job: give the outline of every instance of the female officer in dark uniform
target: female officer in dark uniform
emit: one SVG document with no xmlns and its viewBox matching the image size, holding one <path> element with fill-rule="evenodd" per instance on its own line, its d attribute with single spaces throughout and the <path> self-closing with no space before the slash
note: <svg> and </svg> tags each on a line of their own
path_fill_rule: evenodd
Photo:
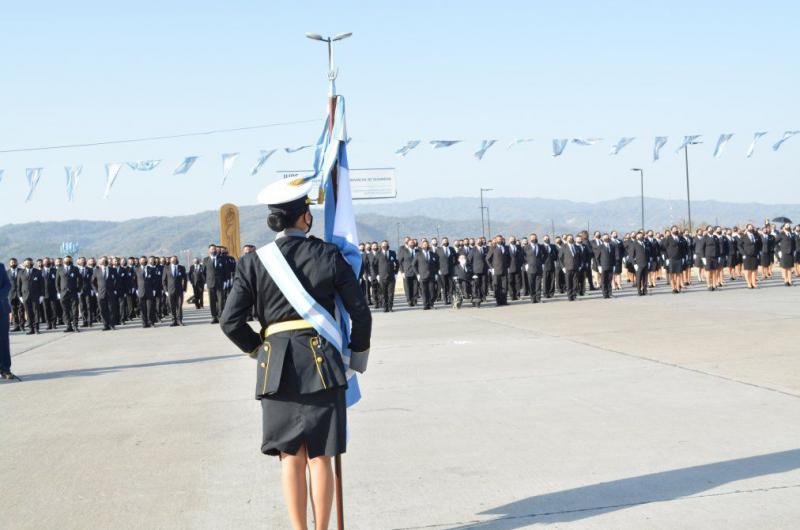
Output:
<svg viewBox="0 0 800 530">
<path fill-rule="evenodd" d="M 346 419 L 345 390 L 347 386 L 346 371 L 340 352 L 319 334 L 310 323 L 302 319 L 266 268 L 259 251 L 243 255 L 237 266 L 233 286 L 221 318 L 221 329 L 241 350 L 258 359 L 257 370 L 256 398 L 261 400 L 263 416 L 262 453 L 281 457 L 283 490 L 294 529 L 306 529 L 307 498 L 306 467 L 310 469 L 312 501 L 317 530 L 327 528 L 333 500 L 333 479 L 331 457 L 344 453 L 346 446 Z M 352 320 L 350 343 L 353 358 L 366 355 L 369 349 L 371 326 L 371 314 L 353 271 L 336 246 L 307 235 L 314 220 L 307 204 L 310 184 L 284 179 L 265 188 L 259 195 L 259 201 L 269 206 L 268 226 L 276 232 L 275 242 L 280 252 L 306 292 L 333 316 L 335 305 L 335 294 L 339 295 Z M 253 306 L 262 330 L 258 334 L 246 323 Z"/>
</svg>

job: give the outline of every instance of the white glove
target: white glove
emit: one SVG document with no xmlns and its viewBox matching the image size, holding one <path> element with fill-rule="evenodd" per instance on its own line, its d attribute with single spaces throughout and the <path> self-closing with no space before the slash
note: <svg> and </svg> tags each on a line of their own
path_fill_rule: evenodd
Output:
<svg viewBox="0 0 800 530">
<path fill-rule="evenodd" d="M 778 254 L 779 258 L 782 258 L 782 251 L 779 251 Z"/>
<path fill-rule="evenodd" d="M 39 302 L 40 304 L 43 303 L 44 297 L 42 296 L 39 297 Z"/>
<path fill-rule="evenodd" d="M 707 264 L 707 260 L 706 258 L 702 258 L 702 262 L 705 267 Z"/>
<path fill-rule="evenodd" d="M 670 262 L 670 261 L 671 260 L 667 259 L 666 258 L 665 263 L 668 267 Z"/>
<path fill-rule="evenodd" d="M 60 293 L 57 293 L 57 299 L 61 300 L 59 299 L 61 299 Z"/>
<path fill-rule="evenodd" d="M 598 272 L 602 274 L 602 266 L 599 266 L 598 264 Z"/>
<path fill-rule="evenodd" d="M 478 276 L 477 275 L 473 275 L 472 279 L 473 278 L 474 279 L 478 279 Z"/>
<path fill-rule="evenodd" d="M 529 269 L 529 265 L 527 264 L 525 264 L 525 267 L 526 273 Z"/>
<path fill-rule="evenodd" d="M 634 264 L 634 267 L 635 271 L 638 271 L 639 267 L 638 264 Z"/>
<path fill-rule="evenodd" d="M 153 290 L 153 296 L 156 296 L 156 290 Z"/>
<path fill-rule="evenodd" d="M 566 268 L 564 267 L 562 267 L 562 272 L 566 273 Z"/>
</svg>

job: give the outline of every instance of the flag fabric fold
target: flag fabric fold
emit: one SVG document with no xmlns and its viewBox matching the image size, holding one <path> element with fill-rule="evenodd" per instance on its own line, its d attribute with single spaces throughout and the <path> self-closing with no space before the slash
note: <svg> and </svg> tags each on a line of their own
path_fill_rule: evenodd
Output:
<svg viewBox="0 0 800 530">
<path fill-rule="evenodd" d="M 73 202 L 80 175 L 82 171 L 82 166 L 65 166 L 66 180 L 66 186 L 67 198 L 68 202 Z"/>
<path fill-rule="evenodd" d="M 485 154 L 498 140 L 483 140 L 480 145 L 479 149 L 473 154 L 478 160 L 482 160 L 482 159 Z"/>
<path fill-rule="evenodd" d="M 795 135 L 800 134 L 800 131 L 794 130 L 796 131 L 786 131 L 780 140 L 777 141 L 772 147 L 773 151 L 777 151 L 781 146 L 785 142 Z"/>
<path fill-rule="evenodd" d="M 662 136 L 656 136 L 654 141 L 653 162 L 659 160 L 659 155 L 660 151 L 664 146 L 667 143 L 668 137 Z"/>
<path fill-rule="evenodd" d="M 622 137 L 617 143 L 613 145 L 610 151 L 610 155 L 618 155 L 621 150 L 635 140 L 635 137 Z"/>
<path fill-rule="evenodd" d="M 404 157 L 412 150 L 418 146 L 422 142 L 419 140 L 410 140 L 403 146 L 395 151 L 395 154 L 400 155 L 398 156 Z"/>
<path fill-rule="evenodd" d="M 105 163 L 106 179 L 106 186 L 104 196 L 105 200 L 109 197 L 111 189 L 113 186 L 120 170 L 124 165 L 120 163 Z"/>
<path fill-rule="evenodd" d="M 41 177 L 43 168 L 26 168 L 26 178 L 28 185 L 29 190 L 25 202 L 30 202 Z"/>
<path fill-rule="evenodd" d="M 719 158 L 723 151 L 725 146 L 735 134 L 731 133 L 725 133 L 720 135 L 716 144 L 715 149 L 713 155 L 714 158 Z"/>
<path fill-rule="evenodd" d="M 689 145 L 695 144 L 697 140 L 702 136 L 700 135 L 686 135 L 683 140 L 679 147 L 676 149 L 676 153 L 679 152 Z"/>
<path fill-rule="evenodd" d="M 187 174 L 191 168 L 198 159 L 198 156 L 188 156 L 190 157 L 185 157 L 183 161 L 177 166 L 173 172 L 173 175 L 180 175 Z"/>
<path fill-rule="evenodd" d="M 755 147 L 758 142 L 761 138 L 768 133 L 765 131 L 759 131 L 754 133 L 753 139 L 750 144 L 746 153 L 746 158 L 752 157 Z"/>
</svg>

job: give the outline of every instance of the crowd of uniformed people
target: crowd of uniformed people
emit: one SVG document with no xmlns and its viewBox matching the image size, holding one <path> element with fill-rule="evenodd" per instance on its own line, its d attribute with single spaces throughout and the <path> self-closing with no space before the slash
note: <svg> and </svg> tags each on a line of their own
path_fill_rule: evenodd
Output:
<svg viewBox="0 0 800 530">
<path fill-rule="evenodd" d="M 787 223 L 780 227 L 767 223 L 760 228 L 748 223 L 744 228 L 708 226 L 693 231 L 673 226 L 661 232 L 641 230 L 619 235 L 616 231 L 570 234 L 538 237 L 534 232 L 523 238 L 496 236 L 489 241 L 483 237 L 457 239 L 451 243 L 447 237 L 416 240 L 408 235 L 397 251 L 391 249 L 387 240 L 360 244 L 362 263 L 359 281 L 371 305 L 386 312 L 393 310 L 396 283 L 400 278 L 408 306 L 432 309 L 436 302 L 459 307 L 466 302 L 478 308 L 492 294 L 497 305 L 505 305 L 510 301 L 528 297 L 533 304 L 562 294 L 572 302 L 589 291 L 600 290 L 604 298 L 609 298 L 626 283 L 633 284 L 642 297 L 661 279 L 665 279 L 674 294 L 681 293 L 692 284 L 693 277 L 711 292 L 721 288 L 728 282 L 743 280 L 750 289 L 757 289 L 759 278 L 772 278 L 774 269 L 779 267 L 784 285 L 793 286 L 793 276 L 800 275 L 800 224 L 793 227 Z"/>
</svg>

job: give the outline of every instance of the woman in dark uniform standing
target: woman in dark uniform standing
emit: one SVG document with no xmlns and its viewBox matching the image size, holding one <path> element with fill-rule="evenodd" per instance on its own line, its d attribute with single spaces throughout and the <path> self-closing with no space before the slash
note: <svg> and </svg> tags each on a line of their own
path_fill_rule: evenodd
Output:
<svg viewBox="0 0 800 530">
<path fill-rule="evenodd" d="M 256 399 L 261 400 L 263 427 L 262 453 L 281 458 L 283 490 L 293 528 L 305 530 L 309 490 L 306 480 L 306 467 L 310 470 L 312 507 L 317 530 L 327 529 L 331 512 L 334 488 L 331 457 L 344 453 L 346 448 L 346 416 L 345 393 L 347 385 L 346 369 L 341 354 L 334 345 L 319 334 L 312 324 L 302 318 L 290 300 L 296 299 L 297 293 L 283 292 L 278 284 L 280 269 L 267 269 L 262 252 L 266 248 L 244 255 L 238 263 L 232 289 L 221 318 L 222 331 L 243 351 L 257 360 Z M 371 314 L 354 272 L 335 245 L 307 236 L 313 222 L 307 197 L 311 184 L 285 179 L 266 187 L 259 195 L 259 202 L 269 205 L 268 225 L 276 234 L 275 243 L 289 268 L 307 294 L 330 314 L 334 315 L 335 295 L 339 295 L 352 320 L 350 343 L 352 369 L 356 363 L 365 368 L 371 333 Z M 260 333 L 254 332 L 247 322 L 253 306 L 261 327 Z"/>
</svg>

